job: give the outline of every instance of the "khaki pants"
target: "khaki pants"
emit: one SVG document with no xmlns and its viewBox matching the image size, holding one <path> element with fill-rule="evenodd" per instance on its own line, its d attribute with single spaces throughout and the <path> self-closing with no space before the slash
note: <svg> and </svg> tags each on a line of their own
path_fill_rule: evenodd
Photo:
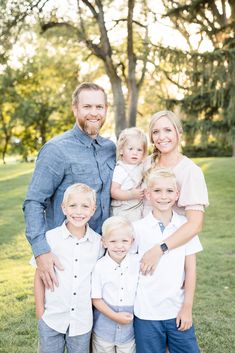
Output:
<svg viewBox="0 0 235 353">
<path fill-rule="evenodd" d="M 135 340 L 133 340 L 127 343 L 120 344 L 116 344 L 104 341 L 95 334 L 93 332 L 92 337 L 92 353 L 134 353 L 136 352 L 135 345 Z"/>
</svg>

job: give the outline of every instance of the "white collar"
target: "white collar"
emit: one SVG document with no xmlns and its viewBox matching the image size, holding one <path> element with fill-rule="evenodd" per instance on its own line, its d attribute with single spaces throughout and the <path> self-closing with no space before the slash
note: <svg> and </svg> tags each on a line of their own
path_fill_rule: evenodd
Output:
<svg viewBox="0 0 235 353">
<path fill-rule="evenodd" d="M 105 256 L 107 263 L 108 261 L 108 265 L 114 270 L 118 270 L 116 269 L 121 268 L 123 270 L 128 268 L 129 266 L 129 260 L 130 262 L 129 256 L 130 258 L 129 253 L 127 254 L 120 264 L 119 264 L 112 259 L 108 253 L 108 251 L 107 250 Z"/>
<path fill-rule="evenodd" d="M 165 227 L 172 227 L 177 228 L 181 226 L 182 225 L 182 221 L 180 221 L 179 216 L 174 210 L 173 213 L 170 223 Z M 147 221 L 149 225 L 149 226 L 154 227 L 160 223 L 162 223 L 162 221 L 155 218 L 153 215 L 152 211 L 148 213 L 148 214 L 145 218 Z"/>
<path fill-rule="evenodd" d="M 66 239 L 70 237 L 74 237 L 73 238 L 78 240 L 80 242 L 84 242 L 88 240 L 91 241 L 93 240 L 92 231 L 88 224 L 86 224 L 86 230 L 85 234 L 81 239 L 77 239 L 75 236 L 70 233 L 66 225 L 66 219 L 61 226 L 62 236 L 65 240 Z"/>
</svg>

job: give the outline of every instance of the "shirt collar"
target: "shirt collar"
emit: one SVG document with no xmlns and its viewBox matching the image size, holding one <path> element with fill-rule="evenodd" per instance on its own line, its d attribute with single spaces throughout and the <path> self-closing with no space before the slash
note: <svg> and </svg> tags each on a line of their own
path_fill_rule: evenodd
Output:
<svg viewBox="0 0 235 353">
<path fill-rule="evenodd" d="M 76 137 L 85 145 L 89 147 L 91 147 L 92 144 L 95 140 L 97 144 L 101 146 L 103 145 L 103 138 L 99 135 L 94 139 L 93 139 L 87 134 L 79 128 L 76 122 L 73 128 L 73 132 Z"/>
<path fill-rule="evenodd" d="M 66 225 L 66 219 L 61 226 L 62 236 L 65 240 L 66 239 L 70 237 L 72 237 L 76 239 L 69 231 Z M 86 227 L 86 231 L 85 234 L 79 241 L 83 242 L 88 240 L 91 241 L 93 240 L 92 232 L 91 229 L 87 223 Z"/>
<path fill-rule="evenodd" d="M 119 268 L 123 269 L 123 270 L 129 267 L 129 255 L 128 253 L 119 265 L 117 262 L 115 262 L 109 255 L 107 250 L 105 256 L 108 262 L 109 267 L 113 269 L 113 270 L 117 270 Z"/>
<path fill-rule="evenodd" d="M 173 213 L 170 223 L 165 227 L 172 227 L 176 228 L 180 227 L 182 223 L 180 221 L 178 215 L 174 210 Z M 153 216 L 152 212 L 148 212 L 150 213 L 146 216 L 146 219 L 148 223 L 151 227 L 154 227 L 160 223 L 162 223 L 161 221 L 157 219 Z"/>
</svg>

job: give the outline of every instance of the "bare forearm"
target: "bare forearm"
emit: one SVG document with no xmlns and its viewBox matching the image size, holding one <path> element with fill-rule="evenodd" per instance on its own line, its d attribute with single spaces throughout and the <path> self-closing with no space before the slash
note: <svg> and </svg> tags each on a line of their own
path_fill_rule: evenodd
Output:
<svg viewBox="0 0 235 353">
<path fill-rule="evenodd" d="M 99 310 L 102 314 L 106 316 L 112 320 L 116 321 L 116 315 L 117 313 L 110 308 L 103 300 L 104 299 L 92 299 L 92 303 L 97 310 Z"/>
<path fill-rule="evenodd" d="M 40 319 L 44 312 L 45 300 L 45 288 L 43 282 L 40 277 L 39 274 L 38 270 L 36 270 L 34 280 L 34 292 L 36 311 L 36 315 L 37 319 Z"/>
<path fill-rule="evenodd" d="M 178 247 L 185 244 L 201 231 L 202 229 L 204 214 L 202 211 L 195 211 L 191 210 L 186 212 L 187 222 L 184 224 L 165 241 L 169 249 L 170 250 Z"/>
<path fill-rule="evenodd" d="M 185 265 L 185 274 L 184 293 L 184 305 L 188 305 L 192 307 L 193 307 L 193 303 L 196 285 L 196 255 L 194 254 L 192 255 L 186 256 Z"/>
<path fill-rule="evenodd" d="M 116 200 L 122 201 L 126 201 L 132 199 L 132 194 L 131 190 L 127 190 L 115 189 L 111 187 L 111 197 Z"/>
</svg>

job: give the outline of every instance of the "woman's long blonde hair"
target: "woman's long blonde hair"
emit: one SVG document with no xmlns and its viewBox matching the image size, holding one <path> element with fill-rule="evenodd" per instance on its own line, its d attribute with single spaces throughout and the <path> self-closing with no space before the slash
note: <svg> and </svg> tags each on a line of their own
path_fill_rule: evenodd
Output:
<svg viewBox="0 0 235 353">
<path fill-rule="evenodd" d="M 149 138 L 152 144 L 153 142 L 152 134 L 153 128 L 153 127 L 155 124 L 160 118 L 164 117 L 168 118 L 170 122 L 171 122 L 175 129 L 178 137 L 178 141 L 180 141 L 181 136 L 183 132 L 183 129 L 182 124 L 180 120 L 176 114 L 171 111 L 170 111 L 164 110 L 166 111 L 161 111 L 154 114 L 151 119 L 149 126 Z M 158 159 L 160 155 L 160 151 L 157 149 L 155 145 L 154 146 L 154 147 L 152 155 L 152 163 L 155 164 L 156 159 Z"/>
</svg>

